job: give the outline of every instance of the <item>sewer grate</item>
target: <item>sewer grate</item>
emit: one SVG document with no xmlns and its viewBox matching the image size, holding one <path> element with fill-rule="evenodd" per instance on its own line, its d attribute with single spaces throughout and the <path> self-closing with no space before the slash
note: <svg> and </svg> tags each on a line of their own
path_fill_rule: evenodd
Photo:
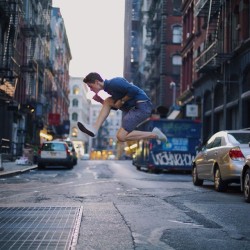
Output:
<svg viewBox="0 0 250 250">
<path fill-rule="evenodd" d="M 0 249 L 21 249 L 19 250 L 36 249 L 75 249 L 78 237 L 83 208 L 81 207 L 0 207 Z"/>
</svg>

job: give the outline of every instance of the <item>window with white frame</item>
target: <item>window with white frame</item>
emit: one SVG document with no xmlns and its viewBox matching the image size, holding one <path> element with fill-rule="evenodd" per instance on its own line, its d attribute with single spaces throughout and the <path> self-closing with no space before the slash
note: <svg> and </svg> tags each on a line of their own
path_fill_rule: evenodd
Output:
<svg viewBox="0 0 250 250">
<path fill-rule="evenodd" d="M 74 121 L 78 121 L 78 114 L 76 113 L 72 113 L 72 120 Z"/>
<path fill-rule="evenodd" d="M 173 70 L 173 74 L 177 74 L 176 75 L 180 74 L 181 67 L 182 63 L 182 59 L 181 55 L 173 55 L 172 58 L 172 64 Z"/>
<path fill-rule="evenodd" d="M 173 26 L 173 38 L 172 42 L 175 43 L 176 43 L 180 44 L 182 41 L 182 26 L 178 25 L 174 25 L 176 26 Z"/>
<path fill-rule="evenodd" d="M 73 107 L 78 107 L 78 100 L 77 99 L 73 99 L 72 103 Z"/>
<path fill-rule="evenodd" d="M 78 86 L 74 86 L 73 89 L 73 93 L 74 95 L 78 95 L 80 92 L 80 90 Z"/>
<path fill-rule="evenodd" d="M 182 59 L 181 55 L 173 55 L 172 60 L 172 64 L 175 66 L 181 66 L 182 64 Z"/>
</svg>

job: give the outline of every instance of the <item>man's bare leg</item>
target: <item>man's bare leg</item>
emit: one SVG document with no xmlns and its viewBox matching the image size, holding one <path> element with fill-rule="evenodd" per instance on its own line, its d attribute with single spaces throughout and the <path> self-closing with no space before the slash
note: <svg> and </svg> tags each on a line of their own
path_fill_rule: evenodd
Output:
<svg viewBox="0 0 250 250">
<path fill-rule="evenodd" d="M 96 121 L 94 125 L 93 126 L 96 130 L 97 131 L 98 131 L 104 122 L 107 118 L 109 114 L 112 107 L 113 107 L 114 101 L 112 98 L 108 97 L 108 98 L 104 100 L 103 105 Z"/>
<path fill-rule="evenodd" d="M 96 121 L 94 125 L 90 125 L 79 122 L 77 124 L 79 129 L 83 132 L 87 134 L 92 137 L 94 137 L 97 133 L 99 129 L 108 116 L 110 112 L 110 111 L 114 104 L 114 102 L 112 98 L 108 97 L 103 103 L 103 105 Z"/>
<path fill-rule="evenodd" d="M 125 130 L 122 128 L 120 128 L 117 133 L 117 137 L 119 141 L 125 142 L 126 141 L 130 141 L 144 139 L 158 139 L 158 135 L 152 132 L 144 131 L 139 131 L 135 130 L 129 133 Z"/>
</svg>

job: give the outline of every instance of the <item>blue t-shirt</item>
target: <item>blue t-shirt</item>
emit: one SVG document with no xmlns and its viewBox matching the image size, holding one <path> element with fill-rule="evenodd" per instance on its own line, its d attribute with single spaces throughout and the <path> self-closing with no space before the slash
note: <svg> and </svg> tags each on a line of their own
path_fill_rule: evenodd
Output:
<svg viewBox="0 0 250 250">
<path fill-rule="evenodd" d="M 126 109 L 124 110 L 129 109 L 135 106 L 137 101 L 146 101 L 150 100 L 149 98 L 144 91 L 135 85 L 131 83 L 130 83 L 125 79 L 121 77 L 117 77 L 112 79 L 104 81 L 104 91 L 111 95 L 114 100 L 116 101 L 123 98 L 126 95 L 132 98 L 125 102 L 121 109 L 121 110 Z"/>
</svg>

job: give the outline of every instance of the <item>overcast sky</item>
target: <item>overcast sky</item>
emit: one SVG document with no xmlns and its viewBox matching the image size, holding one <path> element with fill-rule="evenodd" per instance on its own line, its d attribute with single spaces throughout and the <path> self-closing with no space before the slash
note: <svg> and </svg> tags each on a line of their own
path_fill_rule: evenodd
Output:
<svg viewBox="0 0 250 250">
<path fill-rule="evenodd" d="M 59 7 L 65 24 L 71 51 L 72 57 L 70 64 L 70 75 L 74 77 L 83 77 L 89 73 L 94 71 L 100 73 L 105 80 L 117 76 L 123 76 L 123 66 L 124 50 L 123 46 L 124 28 L 124 18 L 125 0 L 53 0 L 53 7 Z"/>
</svg>

